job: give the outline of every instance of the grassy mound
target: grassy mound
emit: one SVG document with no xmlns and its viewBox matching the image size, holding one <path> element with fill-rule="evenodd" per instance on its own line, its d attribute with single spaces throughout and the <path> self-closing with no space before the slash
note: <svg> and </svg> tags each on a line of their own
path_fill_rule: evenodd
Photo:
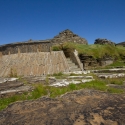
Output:
<svg viewBox="0 0 125 125">
<path fill-rule="evenodd" d="M 121 59 L 125 54 L 125 47 L 120 46 L 108 45 L 101 45 L 97 44 L 89 45 L 85 45 L 76 43 L 68 42 L 69 43 L 65 43 L 61 45 L 53 46 L 53 51 L 57 51 L 61 50 L 72 49 L 70 50 L 75 49 L 77 50 L 79 54 L 86 54 L 94 57 L 95 58 L 100 58 L 106 55 L 113 57 L 115 59 Z"/>
</svg>

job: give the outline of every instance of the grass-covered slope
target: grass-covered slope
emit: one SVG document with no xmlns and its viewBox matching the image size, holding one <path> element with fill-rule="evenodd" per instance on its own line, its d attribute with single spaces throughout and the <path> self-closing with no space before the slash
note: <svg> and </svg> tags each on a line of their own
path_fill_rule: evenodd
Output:
<svg viewBox="0 0 125 125">
<path fill-rule="evenodd" d="M 69 49 L 75 49 L 77 50 L 79 54 L 85 54 L 93 56 L 95 58 L 100 58 L 106 55 L 110 56 L 114 58 L 119 59 L 123 56 L 125 56 L 125 47 L 121 46 L 105 45 L 94 44 L 92 45 L 86 45 L 74 43 L 68 42 L 69 43 L 65 43 L 61 45 L 55 46 L 53 46 L 53 50 L 55 51 Z"/>
</svg>

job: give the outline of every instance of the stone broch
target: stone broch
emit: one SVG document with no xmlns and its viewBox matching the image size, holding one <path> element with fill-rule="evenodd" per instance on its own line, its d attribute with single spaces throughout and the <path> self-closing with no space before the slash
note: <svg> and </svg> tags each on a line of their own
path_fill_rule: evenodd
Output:
<svg viewBox="0 0 125 125">
<path fill-rule="evenodd" d="M 75 34 L 71 31 L 68 29 L 65 30 L 61 32 L 56 36 L 52 39 L 52 43 L 55 44 L 57 44 L 67 42 L 72 42 L 82 44 L 88 44 L 87 40 L 84 38 L 82 38 Z"/>
<path fill-rule="evenodd" d="M 58 35 L 51 39 L 45 40 L 34 40 L 36 41 L 31 40 L 23 42 L 20 42 L 8 44 L 0 46 L 0 56 L 5 55 L 7 55 L 19 53 L 24 53 L 39 52 L 50 52 L 52 44 L 53 45 L 58 44 L 66 42 L 72 42 L 82 44 L 88 44 L 87 40 L 84 38 L 82 38 L 75 34 L 71 31 L 67 29 L 68 30 L 65 30 L 59 33 Z"/>
<path fill-rule="evenodd" d="M 53 52 L 51 50 L 52 45 L 59 44 L 65 42 L 74 42 L 82 44 L 88 44 L 86 39 L 82 38 L 75 34 L 71 31 L 67 29 L 68 30 L 65 30 L 60 33 L 52 39 L 46 40 L 39 40 L 35 41 L 31 40 L 23 42 L 13 43 L 0 46 L 0 77 L 3 77 L 15 74 L 19 75 L 23 76 L 22 75 L 26 76 L 31 75 L 39 76 L 40 75 L 51 74 L 61 72 L 69 71 L 69 67 L 64 54 L 63 51 Z"/>
</svg>

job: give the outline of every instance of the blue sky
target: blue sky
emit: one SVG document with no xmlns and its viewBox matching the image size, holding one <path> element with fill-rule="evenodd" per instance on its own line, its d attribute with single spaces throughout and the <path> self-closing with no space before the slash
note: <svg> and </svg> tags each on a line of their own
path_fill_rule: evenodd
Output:
<svg viewBox="0 0 125 125">
<path fill-rule="evenodd" d="M 0 0 L 0 45 L 14 42 L 18 42 L 25 41 L 30 39 L 37 40 L 41 40 L 48 39 L 52 38 L 60 32 L 66 29 L 69 29 L 80 36 L 87 39 L 89 44 L 93 44 L 95 39 L 98 38 L 106 38 L 116 43 L 125 41 L 125 0 Z"/>
</svg>

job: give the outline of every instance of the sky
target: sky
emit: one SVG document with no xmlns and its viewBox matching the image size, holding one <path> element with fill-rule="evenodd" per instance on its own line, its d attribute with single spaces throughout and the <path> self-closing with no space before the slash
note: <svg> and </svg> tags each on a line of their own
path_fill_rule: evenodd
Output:
<svg viewBox="0 0 125 125">
<path fill-rule="evenodd" d="M 81 37 L 87 39 L 87 40 L 89 44 L 93 44 L 96 38 L 105 38 L 112 41 L 116 43 L 125 41 L 125 0 L 0 0 L 0 45 L 16 42 L 20 42 L 30 40 L 28 39 L 37 40 L 41 40 L 50 39 L 57 35 L 58 35 L 58 33 L 66 29 L 69 29 Z"/>
</svg>

